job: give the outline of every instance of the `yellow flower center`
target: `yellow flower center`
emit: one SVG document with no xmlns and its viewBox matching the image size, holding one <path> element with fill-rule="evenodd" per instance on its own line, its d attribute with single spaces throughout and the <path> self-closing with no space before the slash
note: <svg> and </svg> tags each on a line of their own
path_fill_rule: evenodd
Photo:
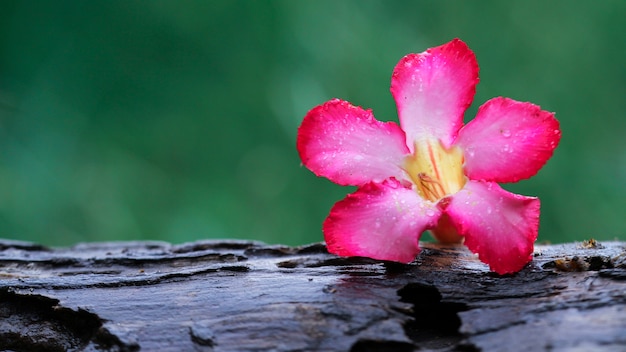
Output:
<svg viewBox="0 0 626 352">
<path fill-rule="evenodd" d="M 437 202 L 441 199 L 462 189 L 467 180 L 463 172 L 463 165 L 464 159 L 462 151 L 457 146 L 450 149 L 444 148 L 438 140 L 426 140 L 415 143 L 414 153 L 405 159 L 405 169 L 416 186 L 417 193 L 423 198 L 432 202 Z M 430 230 L 432 234 L 440 243 L 460 243 L 463 239 L 451 223 L 448 215 L 443 214 L 435 228 Z"/>
<path fill-rule="evenodd" d="M 466 182 L 466 179 L 463 173 L 463 165 L 464 159 L 462 151 L 457 147 L 449 149 L 444 148 L 438 140 L 426 140 L 424 141 L 416 142 L 414 153 L 406 158 L 405 163 L 405 169 L 416 186 L 418 194 L 423 198 L 432 202 L 436 202 L 446 196 L 453 194 L 462 189 Z"/>
</svg>

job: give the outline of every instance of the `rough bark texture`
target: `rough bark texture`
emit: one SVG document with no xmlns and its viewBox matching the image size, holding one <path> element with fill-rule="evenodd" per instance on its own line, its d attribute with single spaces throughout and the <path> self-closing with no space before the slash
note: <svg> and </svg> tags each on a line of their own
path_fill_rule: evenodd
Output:
<svg viewBox="0 0 626 352">
<path fill-rule="evenodd" d="M 173 245 L 157 242 L 94 243 L 59 249 L 49 249 L 35 244 L 0 240 L 0 349 L 27 351 L 405 351 L 425 350 L 446 351 L 626 351 L 626 243 L 616 242 L 537 246 L 534 261 L 517 275 L 499 276 L 492 273 L 462 246 L 452 247 L 425 243 L 421 254 L 413 264 L 402 265 L 361 258 L 340 258 L 328 254 L 321 243 L 295 248 L 265 245 L 257 242 L 212 241 Z"/>
</svg>

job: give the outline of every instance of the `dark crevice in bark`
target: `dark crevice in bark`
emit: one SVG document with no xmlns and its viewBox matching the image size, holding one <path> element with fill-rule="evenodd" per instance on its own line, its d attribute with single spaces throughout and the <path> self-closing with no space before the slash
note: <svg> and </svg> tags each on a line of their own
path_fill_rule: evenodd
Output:
<svg viewBox="0 0 626 352">
<path fill-rule="evenodd" d="M 414 351 L 414 347 L 412 344 L 400 342 L 392 341 L 381 341 L 371 340 L 363 339 L 365 340 L 360 340 L 355 343 L 350 350 L 350 352 L 409 352 Z"/>
<path fill-rule="evenodd" d="M 102 320 L 96 315 L 81 309 L 77 311 L 59 306 L 58 300 L 38 295 L 20 295 L 9 290 L 0 288 L 0 350 L 39 351 L 81 351 L 87 349 L 98 351 L 136 351 L 138 346 L 127 345 L 123 344 L 106 330 L 102 328 Z"/>
<path fill-rule="evenodd" d="M 419 347 L 431 349 L 441 349 L 453 346 L 459 342 L 464 337 L 459 331 L 461 324 L 461 319 L 457 313 L 468 310 L 467 304 L 462 303 L 448 302 L 442 301 L 442 295 L 436 287 L 428 284 L 420 283 L 409 283 L 398 291 L 401 301 L 413 304 L 412 313 L 413 319 L 407 321 L 404 325 L 405 332 L 409 338 L 415 342 Z"/>
</svg>

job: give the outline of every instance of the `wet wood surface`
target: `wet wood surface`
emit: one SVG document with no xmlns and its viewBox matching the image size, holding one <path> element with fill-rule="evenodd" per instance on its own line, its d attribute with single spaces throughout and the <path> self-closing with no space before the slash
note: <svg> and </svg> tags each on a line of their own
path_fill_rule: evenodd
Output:
<svg viewBox="0 0 626 352">
<path fill-rule="evenodd" d="M 128 242 L 80 244 L 73 247 L 52 249 L 30 243 L 0 240 L 0 350 L 29 351 L 511 351 L 626 351 L 626 242 L 590 242 L 536 247 L 534 260 L 516 275 L 500 276 L 492 273 L 461 245 L 453 247 L 424 243 L 422 254 L 409 265 L 382 262 L 363 258 L 341 258 L 328 254 L 322 243 L 293 248 L 238 241 L 206 241 L 176 245 L 160 242 Z"/>
</svg>

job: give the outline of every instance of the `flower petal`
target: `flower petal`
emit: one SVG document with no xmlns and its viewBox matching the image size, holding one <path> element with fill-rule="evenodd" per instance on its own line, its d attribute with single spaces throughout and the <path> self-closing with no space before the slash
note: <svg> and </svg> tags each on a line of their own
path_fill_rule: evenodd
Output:
<svg viewBox="0 0 626 352">
<path fill-rule="evenodd" d="M 441 212 L 435 205 L 420 198 L 414 190 L 405 187 L 398 181 L 392 178 L 382 183 L 368 183 L 333 206 L 329 216 L 323 224 L 323 228 L 328 250 L 332 253 L 343 256 L 363 256 L 381 260 L 386 260 L 407 263 L 411 262 L 419 252 L 418 240 L 424 230 L 435 225 Z"/>
<path fill-rule="evenodd" d="M 553 113 L 542 110 L 539 106 L 525 102 L 520 102 L 506 98 L 498 97 L 488 101 L 479 108 L 476 118 L 470 122 L 460 130 L 458 138 L 455 144 L 460 146 L 464 151 L 466 175 L 471 179 L 499 182 L 514 182 L 533 176 L 547 161 L 552 155 L 560 140 L 561 134 L 559 123 L 554 117 Z"/>
<path fill-rule="evenodd" d="M 469 181 L 462 190 L 458 192 L 448 199 L 449 203 L 445 206 L 445 210 L 461 235 L 465 236 L 465 245 L 473 252 L 479 255 L 480 260 L 488 264 L 492 270 L 500 274 L 513 273 L 522 269 L 524 265 L 532 259 L 533 244 L 537 237 L 539 224 L 540 202 L 538 198 L 522 196 L 508 192 L 495 183 L 476 181 Z"/>
<path fill-rule="evenodd" d="M 392 76 L 391 91 L 397 106 L 401 126 L 407 135 L 407 140 L 413 142 L 424 138 L 439 139 L 446 147 L 450 147 L 463 123 L 463 114 L 472 101 L 475 93 L 475 87 L 478 82 L 478 65 L 474 54 L 465 43 L 458 39 L 454 39 L 450 42 L 441 46 L 429 49 L 421 54 L 410 54 L 401 59 L 395 68 Z M 412 151 L 414 143 L 408 143 Z"/>
<path fill-rule="evenodd" d="M 402 168 L 405 156 L 409 152 L 405 142 L 405 135 L 398 125 L 392 122 L 382 122 L 375 119 L 371 111 L 354 106 L 348 102 L 337 99 L 333 99 L 310 110 L 307 114 L 298 130 L 297 147 L 303 164 L 317 175 L 326 177 L 336 183 L 343 185 L 361 185 L 371 181 L 380 182 L 390 177 L 401 179 L 407 178 Z"/>
</svg>

